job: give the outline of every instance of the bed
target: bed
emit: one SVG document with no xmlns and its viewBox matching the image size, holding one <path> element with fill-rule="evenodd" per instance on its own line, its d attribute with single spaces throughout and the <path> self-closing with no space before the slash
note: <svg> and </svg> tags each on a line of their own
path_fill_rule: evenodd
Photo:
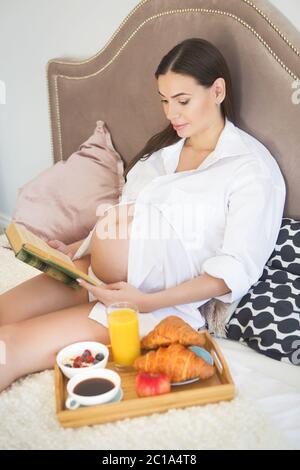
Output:
<svg viewBox="0 0 300 470">
<path fill-rule="evenodd" d="M 59 59 L 49 60 L 47 71 L 49 94 L 49 111 L 52 134 L 53 162 L 65 160 L 91 132 L 97 119 L 105 121 L 112 132 L 115 147 L 127 163 L 153 134 L 159 131 L 166 123 L 158 101 L 152 98 L 157 94 L 153 72 L 162 55 L 178 42 L 188 37 L 202 37 L 211 41 L 221 50 L 228 62 L 232 72 L 237 113 L 237 125 L 263 142 L 277 159 L 287 184 L 285 216 L 300 219 L 299 111 L 300 105 L 293 97 L 300 71 L 300 34 L 268 1 L 226 0 L 142 0 L 128 15 L 108 42 L 96 55 L 81 62 Z M 0 448 L 33 449 L 225 449 L 300 449 L 300 368 L 268 358 L 237 342 L 216 338 L 228 362 L 237 390 L 237 396 L 233 401 L 199 407 L 193 407 L 89 428 L 66 430 L 59 427 L 55 414 L 52 371 L 45 371 L 20 380 L 0 396 L 1 429 L 0 434 Z M 40 272 L 15 259 L 3 234 L 0 238 L 0 294 Z"/>
</svg>

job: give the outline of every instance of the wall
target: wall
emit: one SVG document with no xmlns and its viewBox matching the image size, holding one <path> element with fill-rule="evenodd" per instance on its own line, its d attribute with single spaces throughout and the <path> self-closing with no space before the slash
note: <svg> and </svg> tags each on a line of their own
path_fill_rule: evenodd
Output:
<svg viewBox="0 0 300 470">
<path fill-rule="evenodd" d="M 299 0 L 268 0 L 279 10 L 293 23 L 296 28 L 300 31 L 300 4 Z"/>
<path fill-rule="evenodd" d="M 4 81 L 6 86 L 6 103 L 0 105 L 0 227 L 7 224 L 14 208 L 18 189 L 39 173 L 52 165 L 46 74 L 46 63 L 51 58 L 61 58 L 77 60 L 85 59 L 93 55 L 102 48 L 130 11 L 138 4 L 139 0 L 45 0 L 0 0 L 0 80 Z M 288 17 L 300 31 L 300 2 L 296 0 L 272 0 L 272 3 Z M 1 103 L 1 83 L 0 85 L 0 103 Z"/>
<path fill-rule="evenodd" d="M 6 104 L 0 104 L 0 227 L 7 224 L 15 205 L 17 189 L 48 167 L 52 165 L 51 145 L 46 74 L 46 64 L 50 58 L 62 58 L 76 60 L 86 59 L 99 51 L 107 42 L 123 20 L 139 2 L 139 0 L 13 0 L 0 0 L 0 80 L 4 81 L 6 86 Z"/>
</svg>

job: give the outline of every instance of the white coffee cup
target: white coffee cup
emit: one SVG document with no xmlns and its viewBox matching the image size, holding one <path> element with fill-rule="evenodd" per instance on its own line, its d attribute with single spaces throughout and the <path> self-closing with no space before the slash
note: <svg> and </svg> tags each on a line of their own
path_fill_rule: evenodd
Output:
<svg viewBox="0 0 300 470">
<path fill-rule="evenodd" d="M 118 373 L 112 370 L 108 369 L 99 369 L 97 370 L 85 371 L 81 374 L 78 374 L 70 379 L 67 385 L 68 398 L 66 400 L 65 404 L 66 408 L 71 409 L 75 409 L 81 406 L 92 406 L 108 402 L 115 398 L 119 391 L 121 386 L 121 379 Z M 93 378 L 102 378 L 110 381 L 115 385 L 112 389 L 106 392 L 97 395 L 89 396 L 85 396 L 74 393 L 74 389 L 79 383 Z"/>
</svg>

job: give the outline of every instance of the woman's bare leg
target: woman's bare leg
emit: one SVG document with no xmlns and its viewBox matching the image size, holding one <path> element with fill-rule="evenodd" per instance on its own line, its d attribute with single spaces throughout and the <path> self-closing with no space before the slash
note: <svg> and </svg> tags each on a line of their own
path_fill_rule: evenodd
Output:
<svg viewBox="0 0 300 470">
<path fill-rule="evenodd" d="M 87 317 L 97 300 L 43 315 L 37 317 L 0 327 L 0 339 L 6 346 L 6 364 L 0 364 L 0 392 L 8 387 L 12 382 L 25 375 L 53 367 L 55 363 L 55 357 L 57 352 L 65 346 L 74 342 L 87 340 L 98 341 L 105 344 L 109 344 L 109 337 L 107 328 Z"/>
<path fill-rule="evenodd" d="M 83 288 L 76 290 L 55 279 L 50 277 L 44 273 L 42 273 L 26 281 L 0 295 L 0 326 L 21 321 L 61 309 L 88 302 L 88 292 Z M 90 255 L 87 255 L 73 262 L 83 272 L 87 273 L 90 262 Z"/>
</svg>

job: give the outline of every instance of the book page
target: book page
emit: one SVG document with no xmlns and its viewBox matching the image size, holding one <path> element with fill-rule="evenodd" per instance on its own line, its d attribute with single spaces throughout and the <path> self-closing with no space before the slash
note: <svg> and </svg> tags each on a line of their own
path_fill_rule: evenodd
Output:
<svg viewBox="0 0 300 470">
<path fill-rule="evenodd" d="M 51 247 L 43 240 L 28 230 L 23 226 L 19 224 L 15 223 L 16 226 L 24 242 L 25 243 L 29 243 L 50 255 L 60 259 L 69 264 L 73 266 L 74 266 L 74 264 L 68 256 L 56 249 Z"/>
</svg>

